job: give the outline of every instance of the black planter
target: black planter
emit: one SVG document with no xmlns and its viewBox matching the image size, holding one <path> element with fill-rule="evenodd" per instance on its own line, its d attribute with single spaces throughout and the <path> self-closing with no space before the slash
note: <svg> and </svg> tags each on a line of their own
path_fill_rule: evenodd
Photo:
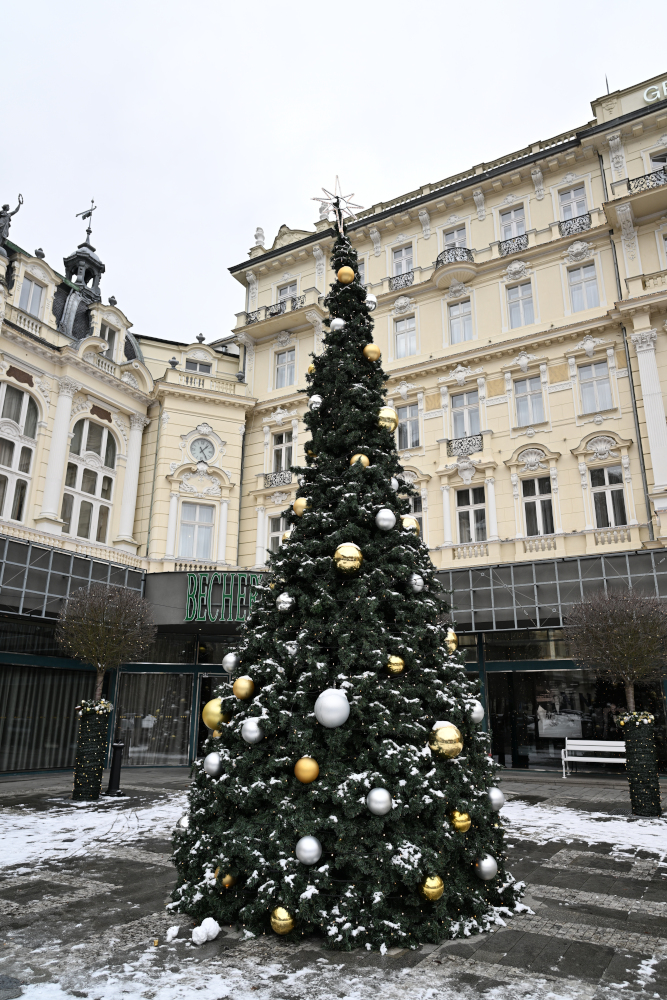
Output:
<svg viewBox="0 0 667 1000">
<path fill-rule="evenodd" d="M 626 768 L 630 791 L 632 814 L 640 816 L 662 816 L 660 790 L 653 723 L 637 723 L 629 721 L 622 726 L 626 745 Z"/>
<path fill-rule="evenodd" d="M 101 788 L 103 769 L 106 755 L 109 713 L 84 712 L 80 720 L 75 763 L 72 799 L 77 800 L 93 801 L 99 798 Z"/>
</svg>

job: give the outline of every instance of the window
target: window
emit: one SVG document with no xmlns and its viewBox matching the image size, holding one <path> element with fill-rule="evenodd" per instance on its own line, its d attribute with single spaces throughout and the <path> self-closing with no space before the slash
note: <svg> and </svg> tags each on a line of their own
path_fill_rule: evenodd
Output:
<svg viewBox="0 0 667 1000">
<path fill-rule="evenodd" d="M 0 411 L 2 418 L 14 422 L 24 441 L 17 441 L 10 438 L 0 437 L 0 467 L 8 473 L 0 475 L 0 516 L 22 522 L 25 512 L 29 481 L 18 476 L 29 476 L 31 472 L 33 453 L 32 443 L 36 436 L 38 416 L 37 405 L 29 394 L 5 382 L 0 387 Z M 27 438 L 30 443 L 23 443 Z"/>
<path fill-rule="evenodd" d="M 581 389 L 582 409 L 584 413 L 594 413 L 612 408 L 612 398 L 607 363 L 602 361 L 579 367 L 579 377 Z"/>
<path fill-rule="evenodd" d="M 185 365 L 186 371 L 193 372 L 198 372 L 202 374 L 210 374 L 212 367 L 211 363 L 207 363 L 196 361 L 197 360 L 186 359 Z"/>
<path fill-rule="evenodd" d="M 71 522 L 74 497 L 70 494 L 64 493 L 61 511 L 61 518 L 63 522 L 62 531 L 63 534 L 70 534 L 71 530 Z"/>
<path fill-rule="evenodd" d="M 477 391 L 469 391 L 452 397 L 453 436 L 455 439 L 479 434 L 480 430 L 479 413 L 479 399 Z"/>
<path fill-rule="evenodd" d="M 586 214 L 587 207 L 584 184 L 580 185 L 559 193 L 559 198 L 561 218 L 563 221 L 577 217 Z"/>
<path fill-rule="evenodd" d="M 597 528 L 604 528 L 621 526 L 627 524 L 623 485 L 622 484 L 622 465 L 618 465 L 609 467 L 590 470 L 591 481 L 594 503 L 596 522 Z"/>
<path fill-rule="evenodd" d="M 665 171 L 667 168 L 667 153 L 661 153 L 659 154 L 651 154 L 651 172 L 660 171 Z"/>
<path fill-rule="evenodd" d="M 485 499 L 484 486 L 456 491 L 458 528 L 459 542 L 485 541 L 487 537 L 486 528 Z"/>
<path fill-rule="evenodd" d="M 517 426 L 526 426 L 544 421 L 544 415 L 541 383 L 539 377 L 533 377 L 514 382 L 516 402 Z"/>
<path fill-rule="evenodd" d="M 297 295 L 297 284 L 298 283 L 294 282 L 283 286 L 279 290 L 279 301 L 283 301 Z"/>
<path fill-rule="evenodd" d="M 23 311 L 29 313 L 35 317 L 39 316 L 42 297 L 44 288 L 25 276 L 22 284 L 19 308 Z"/>
<path fill-rule="evenodd" d="M 359 281 L 361 284 L 365 284 L 365 261 L 366 260 L 362 259 L 357 261 L 357 268 L 359 277 Z"/>
<path fill-rule="evenodd" d="M 36 403 L 28 394 L 13 386 L 5 383 L 4 388 L 4 395 L 2 407 L 2 417 L 14 421 L 25 436 L 34 439 L 36 435 L 38 416 L 38 411 Z"/>
<path fill-rule="evenodd" d="M 14 496 L 12 508 L 11 519 L 17 521 L 23 521 L 25 503 L 27 492 L 27 482 L 23 480 L 17 480 L 14 491 Z"/>
<path fill-rule="evenodd" d="M 551 490 L 551 481 L 549 476 L 522 480 L 522 490 L 526 529 L 526 535 L 531 536 L 552 534 L 554 530 Z"/>
<path fill-rule="evenodd" d="M 93 515 L 93 504 L 88 501 L 81 501 L 79 508 L 79 512 L 77 532 L 77 537 L 89 538 Z"/>
<path fill-rule="evenodd" d="M 399 407 L 397 411 L 399 420 L 398 427 L 398 446 L 399 450 L 418 447 L 420 443 L 419 436 L 419 425 L 418 406 L 415 404 L 409 406 Z"/>
<path fill-rule="evenodd" d="M 277 552 L 282 542 L 282 535 L 289 528 L 287 517 L 277 516 L 269 518 L 269 550 L 272 552 Z"/>
<path fill-rule="evenodd" d="M 471 301 L 468 299 L 461 302 L 449 305 L 448 310 L 449 314 L 450 340 L 452 344 L 456 344 L 473 339 L 471 308 Z"/>
<path fill-rule="evenodd" d="M 100 456 L 104 455 L 104 464 L 106 468 L 115 469 L 116 455 L 117 451 L 115 439 L 110 430 L 98 424 L 92 422 L 85 418 L 78 421 L 74 428 L 72 439 L 70 445 L 70 454 L 78 456 L 82 455 L 86 452 L 92 452 Z"/>
<path fill-rule="evenodd" d="M 419 523 L 420 535 L 423 539 L 423 505 L 421 496 L 417 497 L 412 497 L 408 498 L 410 513 Z"/>
<path fill-rule="evenodd" d="M 295 358 L 295 349 L 292 349 L 276 353 L 276 388 L 283 388 L 294 384 Z"/>
<path fill-rule="evenodd" d="M 288 431 L 273 435 L 273 472 L 279 472 L 288 471 L 292 464 L 292 431 Z"/>
<path fill-rule="evenodd" d="M 446 232 L 444 236 L 444 244 L 445 248 L 450 247 L 467 247 L 466 231 L 465 226 Z"/>
<path fill-rule="evenodd" d="M 109 359 L 113 360 L 117 335 L 118 331 L 111 327 L 105 324 L 101 324 L 100 337 L 106 341 L 108 345 L 107 349 L 104 353 Z"/>
<path fill-rule="evenodd" d="M 109 508 L 105 506 L 100 506 L 99 510 L 98 521 L 96 536 L 96 541 L 102 543 L 106 543 L 109 515 Z"/>
<path fill-rule="evenodd" d="M 501 240 L 506 240 L 525 234 L 525 216 L 523 204 L 521 205 L 500 213 L 501 233 Z"/>
<path fill-rule="evenodd" d="M 596 307 L 600 305 L 596 278 L 595 265 L 591 264 L 569 270 L 568 277 L 573 312 Z"/>
<path fill-rule="evenodd" d="M 4 516 L 4 509 L 5 501 L 8 491 L 8 480 L 7 476 L 0 475 L 0 518 Z"/>
<path fill-rule="evenodd" d="M 396 358 L 402 358 L 416 354 L 416 341 L 415 316 L 404 319 L 395 321 L 396 353 Z"/>
<path fill-rule="evenodd" d="M 413 267 L 413 261 L 412 246 L 410 245 L 397 249 L 393 250 L 393 275 L 396 276 L 410 272 Z"/>
<path fill-rule="evenodd" d="M 534 323 L 534 315 L 532 295 L 532 286 L 530 281 L 507 289 L 508 304 L 510 327 L 513 329 L 524 325 L 528 325 Z"/>
<path fill-rule="evenodd" d="M 179 555 L 187 558 L 210 559 L 213 539 L 214 510 L 212 506 L 183 502 L 181 510 L 181 526 Z"/>
</svg>

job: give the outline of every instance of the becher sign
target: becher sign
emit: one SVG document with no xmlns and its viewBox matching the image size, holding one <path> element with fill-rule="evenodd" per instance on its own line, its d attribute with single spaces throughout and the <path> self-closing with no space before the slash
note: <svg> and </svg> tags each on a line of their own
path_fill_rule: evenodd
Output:
<svg viewBox="0 0 667 1000">
<path fill-rule="evenodd" d="M 651 103 L 661 99 L 667 98 L 667 80 L 662 82 L 662 84 L 649 86 L 644 92 L 644 100 L 649 103 Z"/>
<path fill-rule="evenodd" d="M 259 596 L 257 588 L 262 583 L 263 573 L 244 573 L 196 572 L 187 574 L 187 592 L 185 614 L 185 621 L 216 622 L 243 622 L 250 613 L 253 605 Z"/>
</svg>

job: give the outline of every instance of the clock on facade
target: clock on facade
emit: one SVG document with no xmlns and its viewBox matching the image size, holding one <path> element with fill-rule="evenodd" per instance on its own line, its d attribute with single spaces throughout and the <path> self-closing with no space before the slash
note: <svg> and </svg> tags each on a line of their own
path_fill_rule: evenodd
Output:
<svg viewBox="0 0 667 1000">
<path fill-rule="evenodd" d="M 204 438 L 196 438 L 191 445 L 191 453 L 194 459 L 198 461 L 203 461 L 207 462 L 211 460 L 215 452 L 215 447 L 212 442 Z"/>
</svg>

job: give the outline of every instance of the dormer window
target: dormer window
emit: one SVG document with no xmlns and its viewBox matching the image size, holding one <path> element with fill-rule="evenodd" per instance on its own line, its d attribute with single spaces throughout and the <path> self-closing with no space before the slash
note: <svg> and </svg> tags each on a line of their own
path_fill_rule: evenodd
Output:
<svg viewBox="0 0 667 1000">
<path fill-rule="evenodd" d="M 117 330 L 105 324 L 101 324 L 100 337 L 106 341 L 108 345 L 107 349 L 104 353 L 109 359 L 113 359 L 117 335 Z"/>
<path fill-rule="evenodd" d="M 27 277 L 24 277 L 19 304 L 19 308 L 23 311 L 37 317 L 39 316 L 43 292 L 43 287 Z"/>
<path fill-rule="evenodd" d="M 206 363 L 188 359 L 185 363 L 186 372 L 198 372 L 202 374 L 211 374 L 212 367 L 211 363 Z"/>
</svg>

